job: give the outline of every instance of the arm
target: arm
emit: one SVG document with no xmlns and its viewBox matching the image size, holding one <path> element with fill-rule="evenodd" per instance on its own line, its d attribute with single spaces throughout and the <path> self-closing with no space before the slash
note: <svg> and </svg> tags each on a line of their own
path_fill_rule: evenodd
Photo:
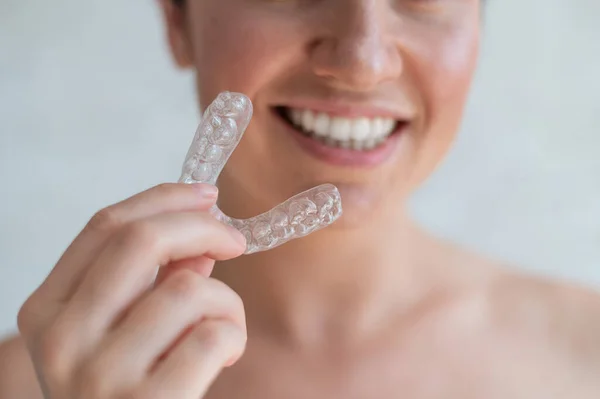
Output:
<svg viewBox="0 0 600 399">
<path fill-rule="evenodd" d="M 19 336 L 14 336 L 0 342 L 0 399 L 12 399 L 16 398 L 29 399 L 41 399 L 43 398 L 30 358 L 23 341 Z"/>
</svg>

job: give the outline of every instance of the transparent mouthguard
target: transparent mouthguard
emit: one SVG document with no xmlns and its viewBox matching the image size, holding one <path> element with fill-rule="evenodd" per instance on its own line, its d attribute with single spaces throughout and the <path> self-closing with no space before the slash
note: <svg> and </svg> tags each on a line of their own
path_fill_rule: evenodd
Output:
<svg viewBox="0 0 600 399">
<path fill-rule="evenodd" d="M 330 184 L 323 184 L 293 196 L 265 213 L 246 219 L 235 219 L 224 214 L 216 205 L 211 209 L 211 213 L 219 220 L 237 229 L 244 234 L 247 242 L 246 254 L 269 250 L 296 238 L 300 238 L 330 225 L 342 215 L 341 197 L 337 188 Z M 218 177 L 233 151 L 237 146 L 252 117 L 252 103 L 244 94 L 222 92 L 206 110 L 185 159 L 179 182 L 190 184 L 195 183 L 215 184 Z"/>
</svg>

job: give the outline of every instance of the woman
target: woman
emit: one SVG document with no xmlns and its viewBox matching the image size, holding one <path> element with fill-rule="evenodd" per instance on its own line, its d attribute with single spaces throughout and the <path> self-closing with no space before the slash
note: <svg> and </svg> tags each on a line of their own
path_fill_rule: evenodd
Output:
<svg viewBox="0 0 600 399">
<path fill-rule="evenodd" d="M 403 206 L 408 195 L 429 176 L 448 149 L 458 129 L 479 50 L 480 0 L 333 0 L 309 1 L 161 0 L 170 46 L 178 66 L 195 69 L 201 109 L 224 89 L 247 94 L 255 104 L 252 123 L 219 179 L 219 207 L 234 217 L 254 216 L 296 193 L 321 183 L 334 183 L 341 191 L 345 215 L 331 227 L 267 252 L 244 256 L 245 238 L 216 221 L 206 212 L 217 199 L 216 188 L 205 185 L 161 185 L 100 211 L 72 243 L 44 283 L 32 294 L 19 313 L 20 336 L 2 345 L 1 398 L 42 397 L 39 385 L 47 398 L 312 398 L 598 398 L 600 387 L 600 297 L 586 289 L 520 275 L 429 236 L 411 223 Z M 162 265 L 155 285 L 156 265 Z"/>
</svg>

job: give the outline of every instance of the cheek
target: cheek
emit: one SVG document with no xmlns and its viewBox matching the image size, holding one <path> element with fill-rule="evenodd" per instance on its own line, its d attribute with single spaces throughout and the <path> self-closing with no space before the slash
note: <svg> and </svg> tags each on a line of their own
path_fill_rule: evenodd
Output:
<svg viewBox="0 0 600 399">
<path fill-rule="evenodd" d="M 227 181 L 252 194 L 252 198 L 262 198 L 268 190 L 265 186 L 259 186 L 253 183 L 267 177 L 278 190 L 287 185 L 273 176 L 274 165 L 285 165 L 285 161 L 280 161 L 273 153 L 278 135 L 269 135 L 269 119 L 263 116 L 271 110 L 263 106 L 267 103 L 261 96 L 269 96 L 277 87 L 279 81 L 285 80 L 301 59 L 303 43 L 307 40 L 302 37 L 302 23 L 292 19 L 279 18 L 248 6 L 240 5 L 232 14 L 225 0 L 204 0 L 189 3 L 195 8 L 191 34 L 193 46 L 200 106 L 203 110 L 219 93 L 225 90 L 244 93 L 251 99 L 254 105 L 253 118 L 241 142 L 233 153 L 221 175 L 220 186 L 226 191 Z"/>
<path fill-rule="evenodd" d="M 459 129 L 478 57 L 479 39 L 478 23 L 469 24 L 465 23 L 443 33 L 430 31 L 419 36 L 406 51 L 410 56 L 408 66 L 414 88 L 421 103 L 421 120 L 414 136 L 416 157 L 413 173 L 413 186 L 418 185 L 429 176 L 448 151 Z"/>
<path fill-rule="evenodd" d="M 299 42 L 294 31 L 273 18 L 251 10 L 237 9 L 235 13 L 228 12 L 228 7 L 209 6 L 216 3 L 208 1 L 206 6 L 195 15 L 200 15 L 193 25 L 192 37 L 201 107 L 206 107 L 219 92 L 226 90 L 241 92 L 247 95 L 255 102 L 257 93 L 283 71 L 293 51 L 293 43 Z"/>
<path fill-rule="evenodd" d="M 454 132 L 461 119 L 477 62 L 479 45 L 479 35 L 478 24 L 465 24 L 448 33 L 445 37 L 434 40 L 425 47 L 420 55 L 421 67 L 417 69 L 419 75 L 417 79 L 420 84 L 423 98 L 424 114 L 429 126 L 443 124 L 449 132 Z"/>
</svg>

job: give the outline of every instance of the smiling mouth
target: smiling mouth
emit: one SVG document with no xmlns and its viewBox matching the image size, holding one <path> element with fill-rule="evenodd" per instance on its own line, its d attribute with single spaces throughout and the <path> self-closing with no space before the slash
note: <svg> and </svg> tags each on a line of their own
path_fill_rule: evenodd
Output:
<svg viewBox="0 0 600 399">
<path fill-rule="evenodd" d="M 387 140 L 401 130 L 409 122 L 386 117 L 344 117 L 306 109 L 279 106 L 274 108 L 275 113 L 296 131 L 329 147 L 359 151 L 370 151 L 384 145 Z"/>
</svg>

